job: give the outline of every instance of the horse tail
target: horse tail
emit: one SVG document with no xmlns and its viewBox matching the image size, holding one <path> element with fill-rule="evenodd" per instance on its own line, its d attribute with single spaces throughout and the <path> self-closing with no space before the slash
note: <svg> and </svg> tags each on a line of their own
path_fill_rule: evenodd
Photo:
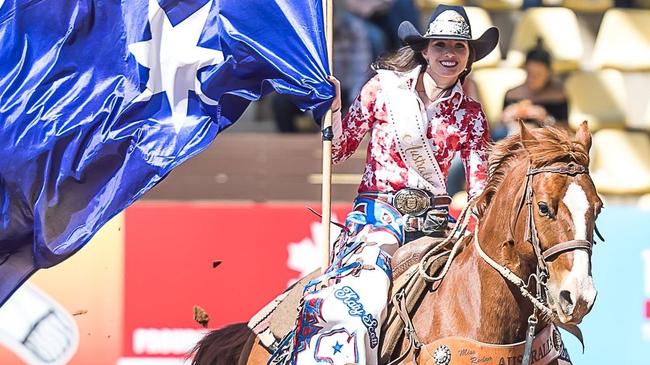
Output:
<svg viewBox="0 0 650 365">
<path fill-rule="evenodd" d="M 190 353 L 188 357 L 193 357 L 192 361 L 192 365 L 234 365 L 240 363 L 240 358 L 245 359 L 248 354 L 243 353 L 250 351 L 249 339 L 256 336 L 248 327 L 245 323 L 238 323 L 216 330 L 212 331 L 202 338 L 195 346 Z"/>
</svg>

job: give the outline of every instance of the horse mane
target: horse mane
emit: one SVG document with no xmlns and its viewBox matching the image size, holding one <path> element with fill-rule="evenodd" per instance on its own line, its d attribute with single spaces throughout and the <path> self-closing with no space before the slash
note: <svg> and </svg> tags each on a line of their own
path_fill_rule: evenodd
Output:
<svg viewBox="0 0 650 365">
<path fill-rule="evenodd" d="M 249 338 L 256 335 L 248 327 L 246 323 L 236 323 L 220 329 L 212 331 L 203 337 L 187 355 L 186 360 L 191 359 L 191 365 L 232 365 L 240 363 L 240 359 L 246 348 Z"/>
<path fill-rule="evenodd" d="M 536 138 L 532 140 L 526 140 L 526 149 L 522 142 L 520 134 L 510 136 L 492 146 L 488 164 L 488 178 L 486 186 L 477 203 L 478 215 L 482 216 L 499 188 L 503 182 L 507 172 L 514 162 L 527 157 L 532 167 L 537 168 L 560 162 L 572 162 L 588 168 L 589 162 L 588 151 L 584 145 L 570 138 L 569 133 L 565 130 L 553 127 L 533 129 L 529 132 Z"/>
</svg>

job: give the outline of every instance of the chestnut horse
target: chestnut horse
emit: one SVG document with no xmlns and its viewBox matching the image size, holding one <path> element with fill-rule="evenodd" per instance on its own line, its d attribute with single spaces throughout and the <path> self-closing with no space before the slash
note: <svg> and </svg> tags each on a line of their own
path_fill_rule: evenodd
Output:
<svg viewBox="0 0 650 365">
<path fill-rule="evenodd" d="M 420 342 L 425 344 L 453 336 L 494 344 L 510 344 L 523 341 L 531 325 L 538 332 L 551 321 L 561 325 L 576 325 L 590 311 L 596 296 L 591 274 L 591 250 L 596 219 L 602 205 L 588 171 L 591 136 L 585 121 L 571 140 L 567 132 L 552 128 L 529 130 L 522 124 L 520 135 L 512 136 L 496 144 L 491 151 L 487 186 L 475 205 L 479 217 L 476 231 L 461 242 L 462 250 L 457 255 L 436 290 L 429 290 L 416 308 L 411 320 Z M 210 333 L 198 343 L 194 353 L 194 364 L 266 364 L 269 355 L 259 344 L 250 330 L 240 324 Z M 528 321 L 535 308 L 542 312 L 536 327 Z M 425 357 L 421 350 L 415 362 L 422 364 L 439 363 Z M 404 338 L 401 350 L 407 349 L 408 338 Z M 532 281 L 534 285 L 525 286 Z"/>
</svg>

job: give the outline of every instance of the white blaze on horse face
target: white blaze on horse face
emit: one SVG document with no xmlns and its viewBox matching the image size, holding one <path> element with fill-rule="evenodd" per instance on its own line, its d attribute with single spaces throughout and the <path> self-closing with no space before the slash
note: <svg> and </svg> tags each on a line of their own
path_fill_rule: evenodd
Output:
<svg viewBox="0 0 650 365">
<path fill-rule="evenodd" d="M 589 273 L 590 265 L 590 259 L 589 254 L 584 250 L 578 249 L 573 251 L 573 264 L 570 272 L 561 285 L 561 290 L 567 290 L 572 293 L 573 299 L 577 300 L 581 299 L 587 302 L 589 309 L 595 299 L 596 291 L 593 285 L 593 280 Z M 571 215 L 574 226 L 574 230 L 575 234 L 574 239 L 579 240 L 586 240 L 587 236 L 587 230 L 586 215 L 589 208 L 589 203 L 586 195 L 581 186 L 573 181 L 569 186 L 563 200 Z"/>
</svg>

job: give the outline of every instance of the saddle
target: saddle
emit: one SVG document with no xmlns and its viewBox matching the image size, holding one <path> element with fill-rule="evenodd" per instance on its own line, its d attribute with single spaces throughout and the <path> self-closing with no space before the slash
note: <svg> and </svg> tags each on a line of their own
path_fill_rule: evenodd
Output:
<svg viewBox="0 0 650 365">
<path fill-rule="evenodd" d="M 426 236 L 415 240 L 399 248 L 392 257 L 393 281 L 389 297 L 388 313 L 382 327 L 382 339 L 379 346 L 379 357 L 382 363 L 387 362 L 392 356 L 399 342 L 404 335 L 405 324 L 400 316 L 396 307 L 396 296 L 401 292 L 409 315 L 413 313 L 416 305 L 425 294 L 425 290 L 429 284 L 420 275 L 419 268 L 420 262 L 426 255 L 432 258 L 427 261 L 427 275 L 434 276 L 441 270 L 448 258 L 453 241 L 443 247 L 438 247 L 436 252 L 430 252 L 446 239 Z M 304 288 L 310 281 L 320 275 L 320 270 L 316 270 L 295 283 L 261 310 L 249 321 L 248 325 L 258 336 L 262 345 L 271 353 L 275 351 L 283 338 L 294 328 Z"/>
</svg>

